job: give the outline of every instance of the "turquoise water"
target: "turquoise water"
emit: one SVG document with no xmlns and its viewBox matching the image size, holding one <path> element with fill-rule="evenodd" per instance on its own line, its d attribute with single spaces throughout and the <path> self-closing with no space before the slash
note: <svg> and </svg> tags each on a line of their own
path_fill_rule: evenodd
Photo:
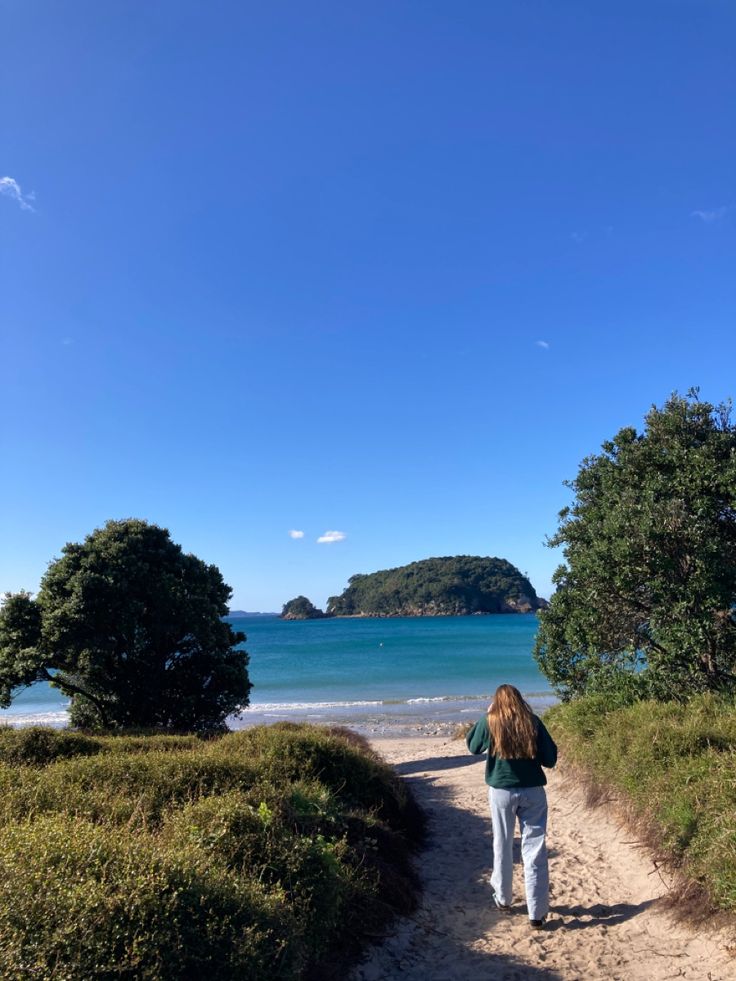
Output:
<svg viewBox="0 0 736 981">
<path fill-rule="evenodd" d="M 381 716 L 406 717 L 416 715 L 448 720 L 479 712 L 499 683 L 514 683 L 533 703 L 542 704 L 552 700 L 549 686 L 530 655 L 538 626 L 535 615 L 493 615 L 483 616 L 427 618 L 347 619 L 287 622 L 267 617 L 232 619 L 232 626 L 247 633 L 246 648 L 250 654 L 251 706 L 237 725 L 283 718 L 346 721 Z M 20 694 L 9 711 L 0 712 L 0 721 L 22 724 L 33 722 L 64 724 L 67 700 L 44 683 Z"/>
</svg>

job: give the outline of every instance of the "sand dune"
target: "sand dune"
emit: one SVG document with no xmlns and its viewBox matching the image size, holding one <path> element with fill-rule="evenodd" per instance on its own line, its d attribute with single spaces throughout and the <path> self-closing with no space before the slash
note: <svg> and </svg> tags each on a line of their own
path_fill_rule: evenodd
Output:
<svg viewBox="0 0 736 981">
<path fill-rule="evenodd" d="M 416 915 L 399 921 L 392 935 L 373 949 L 351 976 L 351 981 L 380 981 L 395 978 L 408 981 L 479 981 L 483 979 L 542 981 L 585 979 L 664 981 L 673 978 L 709 981 L 736 979 L 735 939 L 724 932 L 696 931 L 674 923 L 658 901 L 669 888 L 646 853 L 606 807 L 588 808 L 579 789 L 564 774 L 564 763 L 551 775 L 548 788 L 551 889 L 552 910 L 545 931 L 531 931 L 524 902 L 521 865 L 514 866 L 514 912 L 502 915 L 491 908 L 489 886 L 491 833 L 482 757 L 469 757 L 463 743 L 434 738 L 376 739 L 373 745 L 410 783 L 430 818 L 430 844 L 420 857 L 424 894 Z M 518 840 L 514 857 L 519 862 Z"/>
</svg>

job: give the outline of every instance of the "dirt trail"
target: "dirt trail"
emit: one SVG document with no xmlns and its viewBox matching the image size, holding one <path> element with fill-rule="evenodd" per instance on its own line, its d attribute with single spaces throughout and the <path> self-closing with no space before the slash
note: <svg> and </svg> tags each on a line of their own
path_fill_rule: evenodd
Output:
<svg viewBox="0 0 736 981">
<path fill-rule="evenodd" d="M 430 841 L 420 859 L 424 893 L 420 907 L 412 917 L 399 920 L 393 934 L 369 952 L 366 960 L 353 972 L 349 981 L 479 981 L 486 978 L 501 981 L 583 981 L 663 981 L 674 978 L 708 981 L 736 980 L 736 958 L 729 951 L 727 934 L 691 930 L 673 922 L 657 901 L 668 889 L 647 854 L 605 808 L 588 809 L 579 790 L 556 771 L 548 775 L 551 912 L 545 931 L 531 931 L 524 902 L 518 840 L 515 845 L 514 907 L 510 916 L 492 909 L 489 887 L 491 834 L 482 757 L 469 757 L 462 742 L 425 738 L 375 740 L 374 747 L 410 782 L 418 799 L 430 816 Z"/>
</svg>

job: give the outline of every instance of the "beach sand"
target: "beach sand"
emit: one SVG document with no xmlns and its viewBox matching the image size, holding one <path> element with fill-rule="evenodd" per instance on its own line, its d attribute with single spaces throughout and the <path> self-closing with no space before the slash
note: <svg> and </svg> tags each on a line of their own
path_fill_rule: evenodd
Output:
<svg viewBox="0 0 736 981">
<path fill-rule="evenodd" d="M 729 930 L 711 931 L 675 923 L 659 901 L 669 886 L 633 833 L 618 822 L 610 805 L 588 808 L 582 793 L 561 765 L 548 776 L 551 913 L 544 931 L 531 930 L 525 906 L 518 840 L 515 845 L 514 902 L 512 914 L 501 914 L 492 907 L 489 885 L 491 840 L 483 757 L 470 757 L 462 740 L 421 737 L 374 738 L 371 745 L 407 779 L 429 818 L 429 841 L 417 859 L 424 891 L 417 913 L 397 921 L 391 934 L 367 953 L 365 960 L 350 974 L 350 981 L 477 981 L 485 977 L 504 981 L 577 981 L 662 980 L 674 978 L 708 981 L 736 979 L 734 936 Z"/>
</svg>

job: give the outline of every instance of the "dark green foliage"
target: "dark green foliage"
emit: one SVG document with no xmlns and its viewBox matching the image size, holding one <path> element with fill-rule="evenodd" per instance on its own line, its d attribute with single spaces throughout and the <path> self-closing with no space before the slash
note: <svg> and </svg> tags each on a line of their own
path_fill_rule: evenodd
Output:
<svg viewBox="0 0 736 981">
<path fill-rule="evenodd" d="M 704 889 L 715 907 L 736 912 L 736 741 L 736 706 L 733 700 L 706 694 L 694 697 L 685 704 L 676 702 L 639 701 L 627 706 L 617 706 L 602 695 L 584 696 L 549 710 L 544 719 L 566 757 L 581 766 L 594 784 L 624 793 L 638 819 L 644 823 L 652 849 L 680 868 L 686 877 Z"/>
<path fill-rule="evenodd" d="M 345 750 L 346 741 L 337 735 L 327 739 L 319 727 L 302 727 L 293 723 L 281 723 L 268 727 L 261 726 L 231 734 L 225 742 L 213 745 L 212 754 L 216 756 L 224 749 L 229 755 L 236 744 L 245 758 L 256 757 L 259 761 L 259 772 L 263 780 L 278 785 L 304 778 L 318 779 L 320 784 L 339 795 L 344 804 L 350 808 L 374 811 L 379 819 L 392 827 L 413 829 L 417 835 L 421 833 L 421 815 L 405 784 L 374 754 Z"/>
<path fill-rule="evenodd" d="M 576 501 L 560 513 L 560 527 L 548 544 L 563 547 L 565 560 L 554 576 L 557 589 L 547 610 L 542 613 L 535 654 L 542 669 L 564 699 L 585 692 L 618 690 L 621 697 L 686 698 L 696 692 L 732 689 L 736 681 L 736 431 L 730 420 L 729 407 L 700 402 L 695 391 L 684 398 L 674 395 L 661 409 L 651 408 L 642 435 L 627 427 L 603 445 L 602 454 L 585 459 L 571 487 Z"/>
<path fill-rule="evenodd" d="M 285 603 L 280 614 L 282 619 L 296 620 L 315 619 L 320 619 L 325 617 L 326 615 L 323 611 L 313 605 L 307 597 L 301 595 Z"/>
<path fill-rule="evenodd" d="M 158 826 L 169 808 L 200 797 L 250 787 L 258 782 L 257 768 L 253 760 L 240 755 L 224 752 L 215 756 L 204 747 L 201 751 L 154 751 L 132 755 L 120 751 L 59 761 L 42 769 L 20 769 L 0 768 L 0 820 L 16 820 L 25 815 L 48 813 L 64 813 L 81 816 L 89 820 L 150 828 Z"/>
<path fill-rule="evenodd" d="M 231 592 L 217 568 L 181 551 L 165 529 L 134 519 L 109 522 L 78 544 L 66 544 L 61 557 L 49 565 L 35 601 L 26 592 L 7 597 L 0 611 L 0 704 L 7 706 L 15 689 L 45 679 L 72 697 L 72 723 L 83 728 L 134 728 L 195 731 L 210 731 L 223 728 L 225 718 L 249 703 L 248 654 L 237 647 L 246 639 L 223 620 Z"/>
<path fill-rule="evenodd" d="M 319 965 L 357 947 L 363 934 L 380 930 L 395 911 L 409 912 L 414 907 L 416 887 L 409 859 L 411 843 L 422 834 L 422 819 L 399 778 L 354 736 L 307 726 L 265 727 L 206 740 L 189 737 L 102 736 L 89 739 L 46 731 L 50 760 L 41 759 L 41 729 L 35 732 L 31 765 L 0 764 L 0 976 L 11 979 L 55 977 L 65 981 L 86 977 L 164 980 L 212 978 L 290 981 L 321 974 Z M 78 754 L 62 758 L 63 737 L 71 738 L 66 748 Z"/>
<path fill-rule="evenodd" d="M 480 613 L 525 612 L 538 609 L 543 605 L 528 579 L 505 559 L 470 556 L 457 556 L 425 559 L 406 566 L 365 575 L 351 576 L 348 586 L 342 594 L 328 600 L 327 614 L 339 616 L 465 615 Z"/>
<path fill-rule="evenodd" d="M 78 733 L 41 727 L 15 728 L 8 727 L 0 729 L 0 762 L 11 764 L 45 766 L 57 760 L 78 756 L 96 755 L 101 750 L 100 741 Z"/>
<path fill-rule="evenodd" d="M 286 947 L 293 924 L 287 905 L 252 878 L 229 875 L 209 865 L 200 849 L 168 848 L 144 836 L 118 836 L 86 822 L 57 815 L 11 826 L 0 838 L 0 975 L 8 981 L 53 978 L 62 981 L 78 981 L 83 978 L 170 981 L 208 977 L 234 981 L 297 978 L 300 964 Z"/>
</svg>

